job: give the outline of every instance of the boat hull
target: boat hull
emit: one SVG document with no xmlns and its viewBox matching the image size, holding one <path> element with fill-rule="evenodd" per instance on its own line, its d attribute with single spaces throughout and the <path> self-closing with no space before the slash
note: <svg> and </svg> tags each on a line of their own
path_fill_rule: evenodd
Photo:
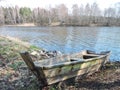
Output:
<svg viewBox="0 0 120 90">
<path fill-rule="evenodd" d="M 43 70 L 45 74 L 48 84 L 52 84 L 58 82 L 66 80 L 70 78 L 86 74 L 86 75 L 89 74 L 93 73 L 97 71 L 98 71 L 105 61 L 105 58 L 104 57 L 100 57 L 102 58 L 91 60 L 92 61 L 79 62 L 75 64 L 67 65 L 64 66 L 64 65 L 60 67 L 53 68 L 45 70 Z"/>
<path fill-rule="evenodd" d="M 101 66 L 102 67 L 109 59 L 110 52 L 107 52 L 103 54 L 87 53 L 86 52 L 88 51 L 82 51 L 82 52 L 69 55 L 65 55 L 58 57 L 56 57 L 49 59 L 33 62 L 32 63 L 32 58 L 30 56 L 28 52 L 24 52 L 20 53 L 23 59 L 26 63 L 28 67 L 36 76 L 41 83 L 43 87 L 44 86 L 49 85 L 62 81 L 75 77 L 84 75 L 88 75 L 93 73 L 99 70 Z"/>
</svg>

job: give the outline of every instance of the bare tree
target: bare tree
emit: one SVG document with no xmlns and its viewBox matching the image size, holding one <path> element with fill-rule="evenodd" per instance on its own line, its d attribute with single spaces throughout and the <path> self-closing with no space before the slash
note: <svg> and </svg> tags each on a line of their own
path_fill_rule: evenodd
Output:
<svg viewBox="0 0 120 90">
<path fill-rule="evenodd" d="M 5 21 L 4 20 L 4 11 L 2 7 L 0 7 L 0 25 L 3 25 Z"/>
<path fill-rule="evenodd" d="M 51 22 L 58 22 L 58 13 L 57 8 L 51 8 L 50 10 L 50 14 Z"/>
<path fill-rule="evenodd" d="M 79 12 L 80 16 L 84 16 L 85 14 L 84 9 L 84 5 L 82 3 L 79 8 Z"/>
<path fill-rule="evenodd" d="M 120 18 L 120 2 L 119 2 L 115 4 L 116 12 L 116 17 L 119 18 Z"/>
<path fill-rule="evenodd" d="M 82 27 L 84 24 L 85 14 L 84 5 L 82 3 L 79 8 L 79 15 L 80 21 L 79 19 L 79 23 Z"/>
<path fill-rule="evenodd" d="M 99 7 L 98 8 L 98 4 L 94 2 L 91 6 L 91 20 L 93 24 L 94 24 L 98 23 L 98 19 L 101 15 L 101 11 Z"/>
<path fill-rule="evenodd" d="M 33 12 L 33 18 L 35 23 L 39 25 L 48 25 L 49 23 L 49 11 L 45 9 L 41 8 L 36 8 L 38 9 L 34 9 Z"/>
<path fill-rule="evenodd" d="M 33 22 L 36 23 L 38 22 L 38 16 L 39 10 L 38 12 L 39 9 L 38 8 L 34 8 L 32 12 L 33 18 Z"/>
<path fill-rule="evenodd" d="M 89 3 L 87 3 L 84 10 L 86 16 L 90 16 L 91 14 L 91 8 Z"/>
<path fill-rule="evenodd" d="M 66 22 L 67 22 L 68 18 L 68 8 L 63 4 L 61 4 L 56 7 L 57 9 L 58 18 L 61 23 L 62 24 Z"/>
<path fill-rule="evenodd" d="M 12 17 L 12 7 L 8 7 L 10 8 L 5 8 L 4 11 L 5 23 L 6 24 L 14 24 Z"/>
<path fill-rule="evenodd" d="M 20 10 L 18 6 L 15 6 L 16 19 L 16 23 L 21 23 L 20 14 L 20 12 L 19 14 Z"/>
<path fill-rule="evenodd" d="M 85 15 L 84 18 L 84 25 L 89 25 L 90 23 L 91 10 L 90 4 L 88 3 L 87 3 L 84 10 Z"/>
<path fill-rule="evenodd" d="M 80 16 L 80 11 L 79 13 L 80 10 L 77 4 L 74 4 L 72 7 L 72 24 L 74 25 L 78 25 L 79 24 Z"/>
<path fill-rule="evenodd" d="M 107 8 L 109 9 L 105 9 L 104 12 L 104 18 L 107 26 L 109 26 L 113 25 L 114 22 L 115 24 L 115 19 L 114 19 L 116 15 L 115 16 L 116 13 L 115 8 Z"/>
<path fill-rule="evenodd" d="M 120 2 L 118 2 L 115 4 L 116 12 L 116 20 L 117 18 L 116 23 L 119 27 L 120 25 Z"/>
</svg>

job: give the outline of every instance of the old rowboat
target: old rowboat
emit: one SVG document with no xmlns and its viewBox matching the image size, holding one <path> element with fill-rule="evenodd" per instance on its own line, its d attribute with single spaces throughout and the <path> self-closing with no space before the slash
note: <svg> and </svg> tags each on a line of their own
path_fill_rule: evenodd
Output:
<svg viewBox="0 0 120 90">
<path fill-rule="evenodd" d="M 110 51 L 98 53 L 98 54 L 92 51 L 84 50 L 85 51 L 81 51 L 81 52 L 69 55 L 65 55 L 52 58 L 39 61 L 35 61 L 34 63 L 28 52 L 21 52 L 20 54 L 30 70 L 35 74 L 39 81 L 41 85 L 41 87 L 42 87 L 56 83 L 62 81 L 69 79 L 73 77 L 85 75 L 93 73 L 99 70 L 101 66 L 103 66 L 109 59 Z"/>
</svg>

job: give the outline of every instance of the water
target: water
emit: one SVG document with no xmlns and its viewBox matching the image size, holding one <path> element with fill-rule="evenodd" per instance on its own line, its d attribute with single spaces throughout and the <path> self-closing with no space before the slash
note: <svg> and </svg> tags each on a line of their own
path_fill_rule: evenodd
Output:
<svg viewBox="0 0 120 90">
<path fill-rule="evenodd" d="M 110 59 L 113 61 L 118 60 L 120 60 L 120 27 L 0 27 L 0 34 L 2 35 L 6 35 L 19 38 L 26 41 L 30 42 L 30 43 L 39 47 L 41 47 L 48 50 L 56 50 L 61 51 L 61 52 L 66 54 L 69 53 L 73 53 L 78 52 L 85 49 L 93 50 L 98 52 L 102 51 L 111 50 L 112 52 Z"/>
</svg>

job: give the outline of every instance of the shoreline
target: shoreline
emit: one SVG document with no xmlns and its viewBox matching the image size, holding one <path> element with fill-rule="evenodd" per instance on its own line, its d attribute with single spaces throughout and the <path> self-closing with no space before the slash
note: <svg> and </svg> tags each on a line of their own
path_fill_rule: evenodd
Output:
<svg viewBox="0 0 120 90">
<path fill-rule="evenodd" d="M 6 25 L 8 24 L 2 25 L 0 26 L 11 26 L 22 27 L 26 27 L 39 26 L 44 27 L 42 26 L 51 27 L 59 27 L 57 26 L 62 27 L 72 27 L 70 26 L 75 27 L 120 27 L 120 26 L 112 25 L 111 26 L 105 25 L 99 25 L 95 24 L 85 25 L 70 25 L 57 23 L 52 23 L 49 25 L 37 25 L 34 23 L 24 23 L 20 24 L 10 24 Z"/>
<path fill-rule="evenodd" d="M 38 48 L 45 51 L 45 50 L 48 51 L 47 49 L 39 47 L 32 45 L 29 43 L 18 38 L 13 37 L 9 36 L 6 36 L 0 35 L 0 37 L 4 38 L 16 43 L 21 45 L 28 49 L 32 47 L 37 48 Z M 108 60 L 111 62 L 119 62 L 120 60 Z"/>
<path fill-rule="evenodd" d="M 6 36 L 0 35 L 0 37 L 4 38 L 16 43 L 21 45 L 27 48 L 30 48 L 31 44 L 27 42 L 26 42 L 14 37 Z"/>
<path fill-rule="evenodd" d="M 13 24 L 9 25 L 2 25 L 5 26 L 27 26 L 25 27 L 33 26 L 37 26 L 33 23 L 25 23 L 21 24 L 15 24 L 11 25 Z"/>
</svg>

